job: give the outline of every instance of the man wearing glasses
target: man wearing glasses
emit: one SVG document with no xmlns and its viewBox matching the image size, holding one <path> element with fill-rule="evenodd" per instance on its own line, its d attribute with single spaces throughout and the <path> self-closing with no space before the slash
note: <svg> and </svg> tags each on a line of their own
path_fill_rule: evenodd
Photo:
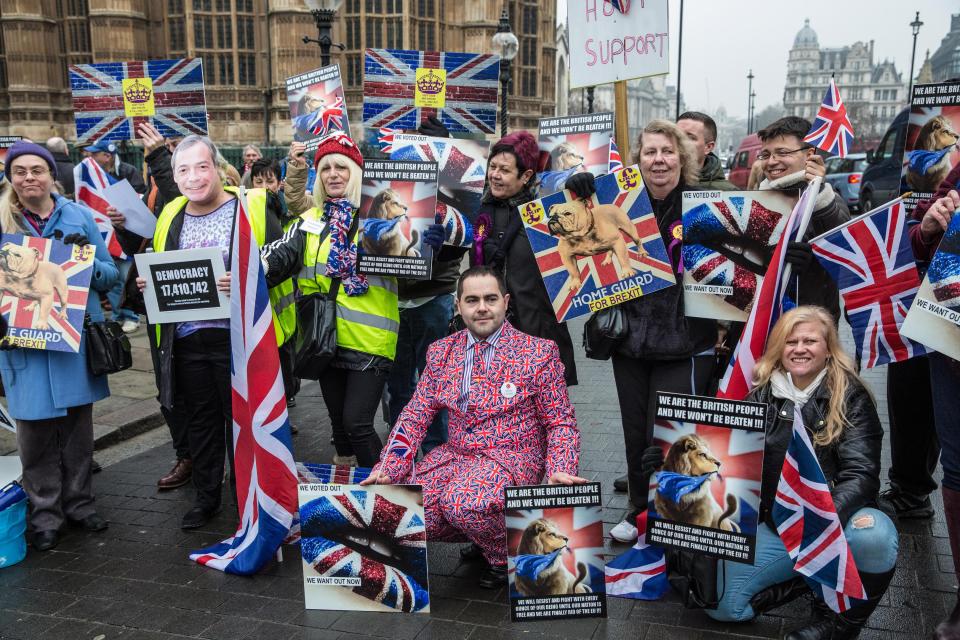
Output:
<svg viewBox="0 0 960 640">
<path fill-rule="evenodd" d="M 793 271 L 798 277 L 792 280 L 787 293 L 797 305 L 810 304 L 822 306 L 829 310 L 837 323 L 840 317 L 839 294 L 836 284 L 813 256 L 809 240 L 838 226 L 850 219 L 849 211 L 841 196 L 827 183 L 822 182 L 812 217 L 801 242 L 792 242 L 788 245 L 785 260 L 793 266 Z M 816 177 L 825 177 L 824 160 L 803 139 L 812 126 L 808 120 L 794 116 L 787 116 L 776 121 L 757 132 L 763 147 L 757 158 L 763 162 L 764 179 L 758 187 L 762 190 L 773 189 L 798 193 Z"/>
</svg>

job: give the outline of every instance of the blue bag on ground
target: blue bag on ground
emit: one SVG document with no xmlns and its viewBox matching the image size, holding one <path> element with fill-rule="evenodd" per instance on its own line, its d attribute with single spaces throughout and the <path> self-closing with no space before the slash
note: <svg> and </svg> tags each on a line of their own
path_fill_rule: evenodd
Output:
<svg viewBox="0 0 960 640">
<path fill-rule="evenodd" d="M 26 554 L 26 542 L 25 537 L 27 509 L 27 500 L 25 492 L 19 484 L 14 482 L 0 490 L 0 569 L 17 563 L 23 560 Z"/>
</svg>

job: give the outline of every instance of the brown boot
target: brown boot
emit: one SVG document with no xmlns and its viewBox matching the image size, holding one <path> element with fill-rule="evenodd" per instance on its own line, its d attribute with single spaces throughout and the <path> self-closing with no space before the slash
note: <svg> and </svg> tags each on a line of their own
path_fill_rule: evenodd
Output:
<svg viewBox="0 0 960 640">
<path fill-rule="evenodd" d="M 157 483 L 159 490 L 171 490 L 185 485 L 191 480 L 192 472 L 192 460 L 188 459 L 178 459 L 173 468 L 164 476 L 159 479 Z"/>
<path fill-rule="evenodd" d="M 944 505 L 944 511 L 956 576 L 960 581 L 960 492 L 942 486 L 942 494 Z M 940 624 L 935 631 L 934 638 L 941 640 L 960 640 L 960 593 L 958 593 L 958 603 L 949 618 Z"/>
</svg>

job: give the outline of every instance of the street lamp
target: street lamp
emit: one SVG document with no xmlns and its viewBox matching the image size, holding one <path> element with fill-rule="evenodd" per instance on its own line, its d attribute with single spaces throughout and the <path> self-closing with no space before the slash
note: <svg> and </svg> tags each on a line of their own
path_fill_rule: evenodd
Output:
<svg viewBox="0 0 960 640">
<path fill-rule="evenodd" d="M 518 53 L 519 43 L 517 36 L 512 32 L 507 10 L 504 6 L 501 14 L 497 30 L 492 39 L 492 48 L 494 52 L 499 54 L 501 59 L 500 68 L 501 102 L 501 138 L 507 134 L 508 114 L 507 110 L 508 104 L 508 94 L 510 89 L 512 77 L 511 70 L 511 63 Z"/>
<path fill-rule="evenodd" d="M 752 118 L 751 114 L 753 97 L 752 82 L 755 76 L 750 68 L 747 76 L 748 82 L 748 100 L 747 123 L 747 135 L 752 134 Z"/>
<path fill-rule="evenodd" d="M 912 29 L 913 41 L 913 46 L 911 59 L 908 94 L 906 99 L 909 104 L 912 100 L 912 85 L 914 78 L 914 66 L 916 47 L 917 38 L 920 28 L 924 23 L 919 18 L 919 11 L 917 11 L 914 22 L 909 23 Z"/>
<path fill-rule="evenodd" d="M 756 93 L 751 91 L 750 100 L 750 115 L 751 121 L 750 132 L 752 133 L 756 126 Z"/>
<path fill-rule="evenodd" d="M 302 40 L 305 44 L 313 42 L 319 45 L 321 52 L 321 66 L 328 66 L 330 62 L 330 47 L 338 47 L 341 51 L 345 49 L 345 45 L 338 43 L 333 43 L 331 37 L 331 28 L 337 10 L 342 3 L 342 0 L 306 0 L 306 4 L 310 9 L 318 31 L 319 37 L 315 39 L 308 36 L 303 36 Z"/>
</svg>

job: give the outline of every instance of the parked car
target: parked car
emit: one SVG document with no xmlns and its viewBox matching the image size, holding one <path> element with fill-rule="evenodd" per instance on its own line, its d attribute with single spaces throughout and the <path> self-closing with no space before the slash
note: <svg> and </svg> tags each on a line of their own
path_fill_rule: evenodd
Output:
<svg viewBox="0 0 960 640">
<path fill-rule="evenodd" d="M 901 111 L 895 118 L 882 138 L 876 149 L 868 151 L 866 155 L 868 165 L 862 174 L 859 198 L 860 210 L 868 211 L 899 196 L 905 143 L 910 108 Z"/>
<path fill-rule="evenodd" d="M 829 157 L 825 162 L 826 173 L 825 181 L 831 185 L 836 193 L 840 195 L 851 211 L 859 209 L 860 205 L 859 198 L 863 172 L 868 165 L 865 153 L 854 153 L 842 158 L 838 156 Z"/>
<path fill-rule="evenodd" d="M 743 138 L 736 152 L 732 157 L 729 174 L 727 179 L 740 189 L 746 189 L 751 169 L 754 162 L 761 149 L 761 143 L 757 135 L 754 133 Z"/>
</svg>

